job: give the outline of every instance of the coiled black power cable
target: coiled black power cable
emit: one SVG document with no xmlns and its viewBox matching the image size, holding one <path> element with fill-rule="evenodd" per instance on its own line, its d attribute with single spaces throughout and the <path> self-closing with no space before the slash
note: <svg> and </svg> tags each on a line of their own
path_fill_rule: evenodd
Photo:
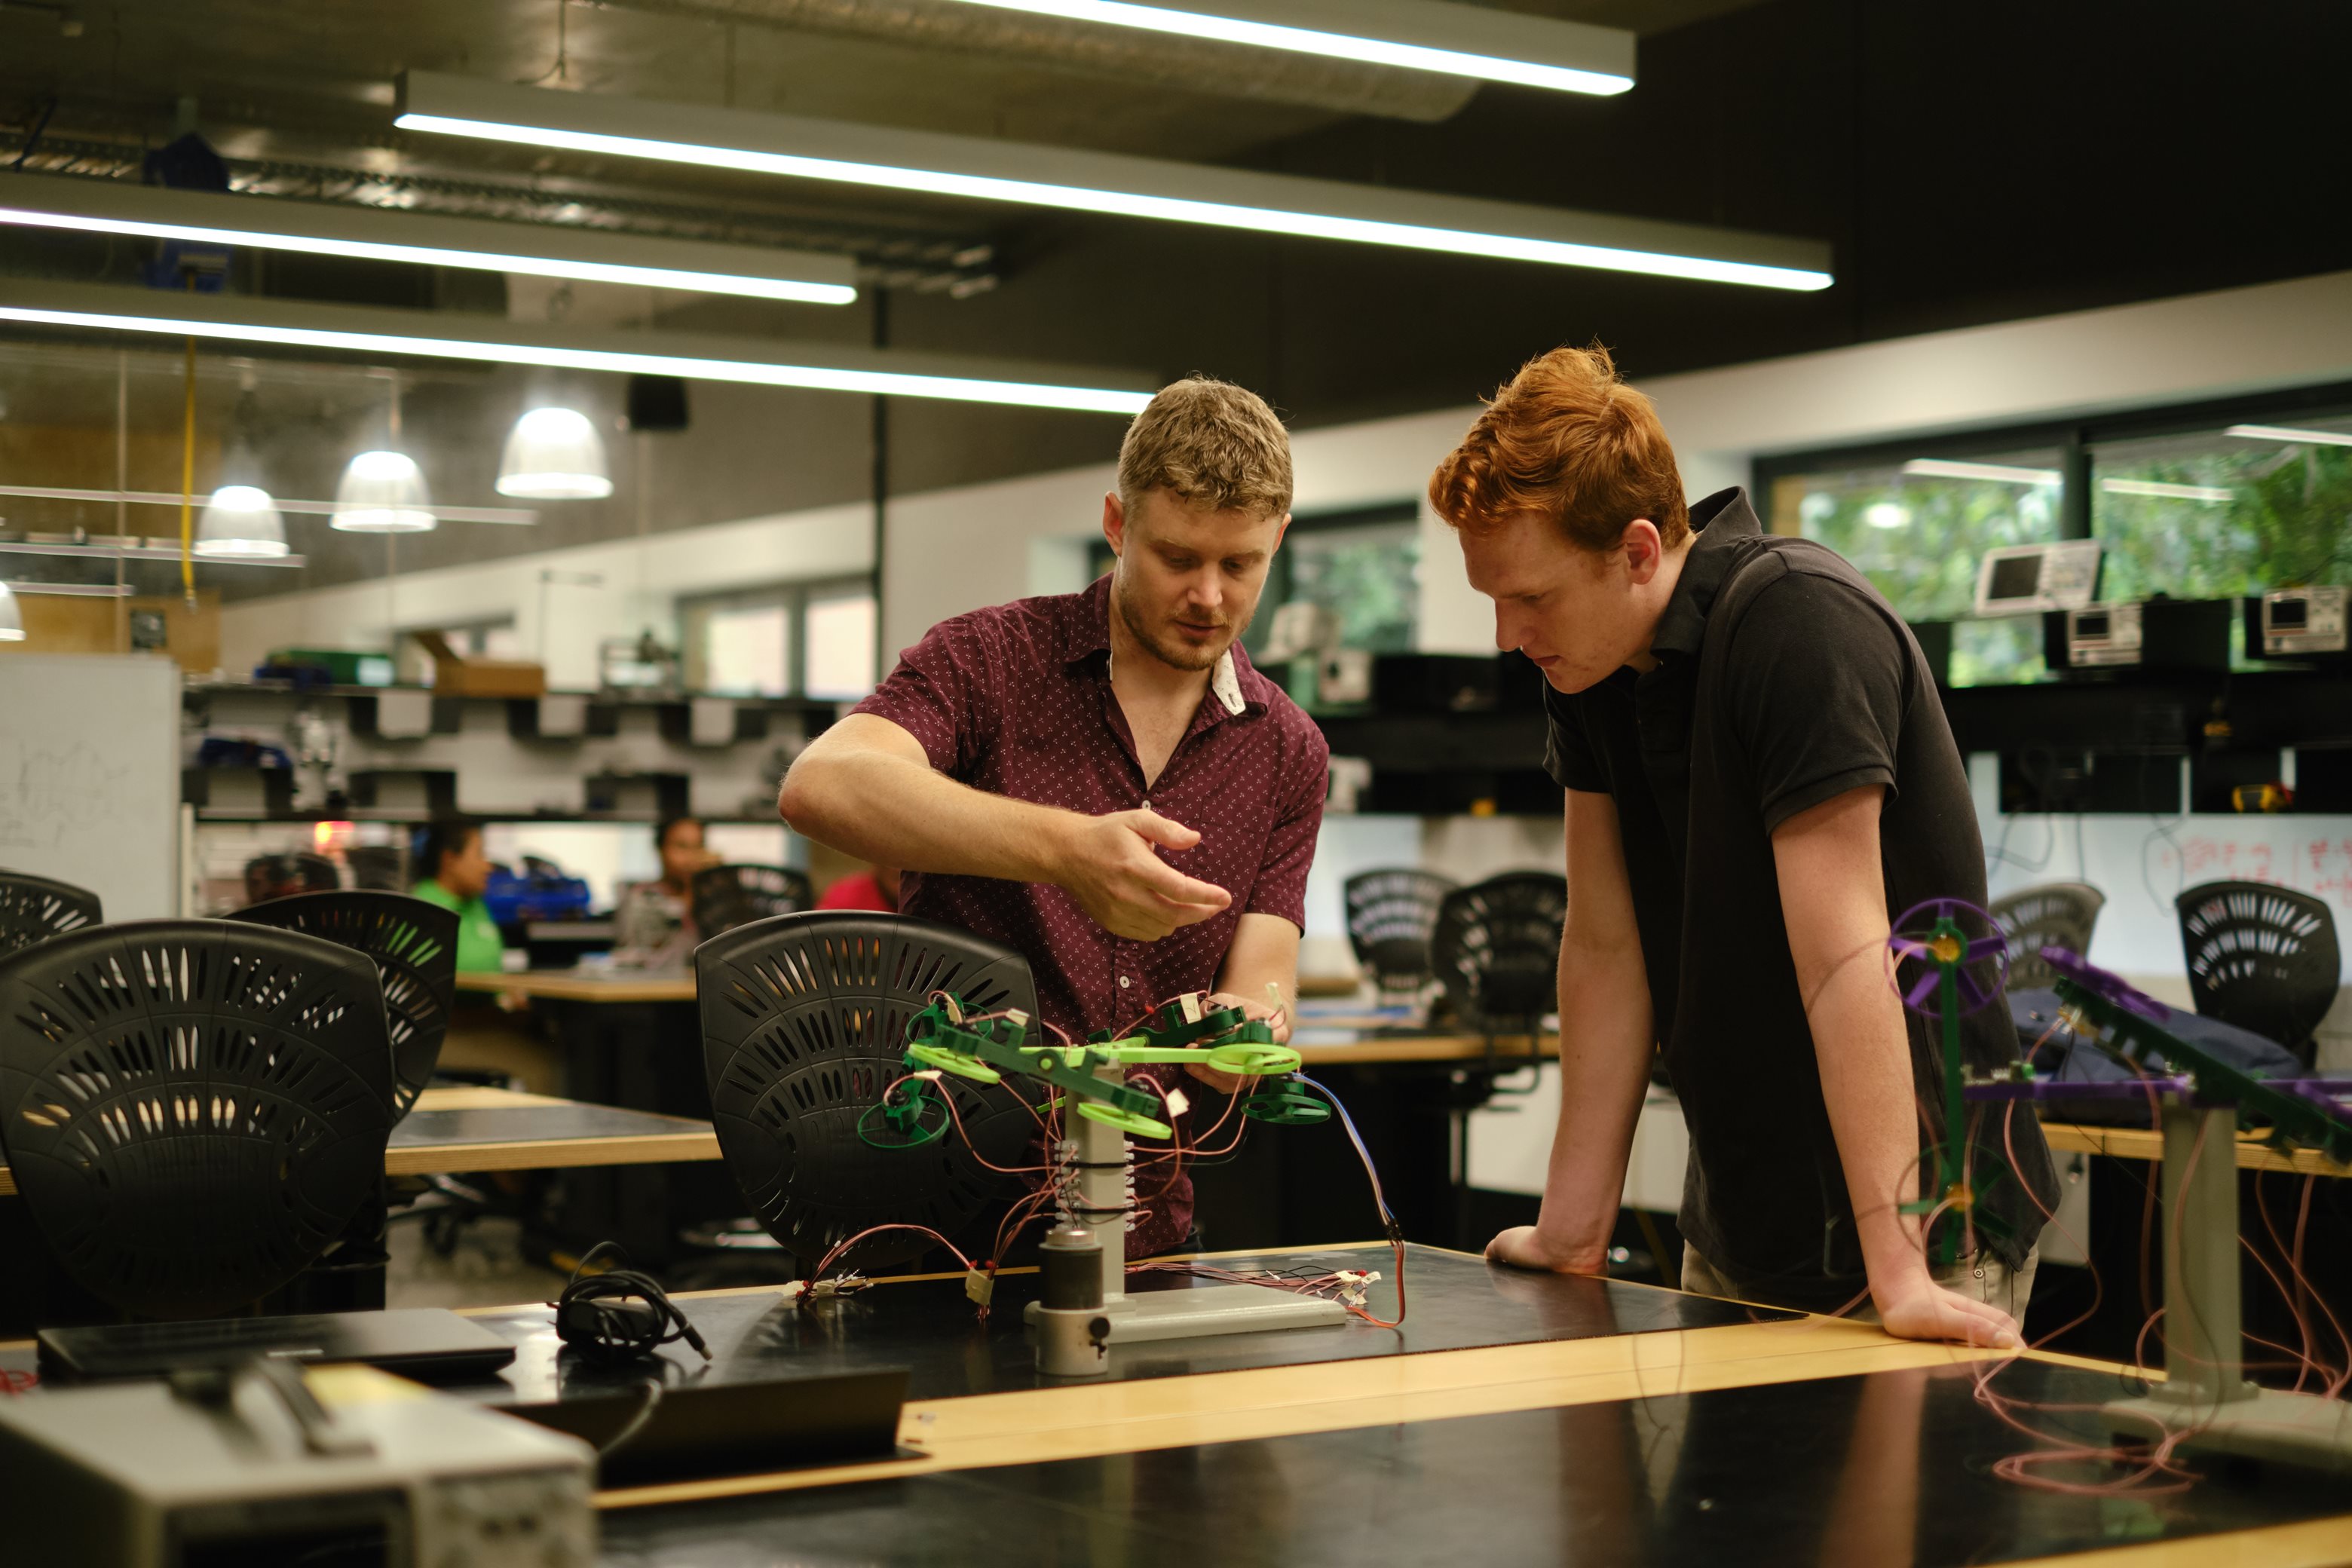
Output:
<svg viewBox="0 0 2352 1568">
<path fill-rule="evenodd" d="M 653 1278 L 629 1266 L 628 1255 L 619 1244 L 609 1240 L 599 1243 L 583 1256 L 555 1306 L 557 1331 L 565 1345 L 596 1366 L 620 1366 L 655 1355 L 661 1345 L 683 1340 L 708 1362 L 712 1354 L 699 1333 Z M 583 1277 L 591 1263 L 609 1253 L 619 1259 L 619 1267 Z"/>
</svg>

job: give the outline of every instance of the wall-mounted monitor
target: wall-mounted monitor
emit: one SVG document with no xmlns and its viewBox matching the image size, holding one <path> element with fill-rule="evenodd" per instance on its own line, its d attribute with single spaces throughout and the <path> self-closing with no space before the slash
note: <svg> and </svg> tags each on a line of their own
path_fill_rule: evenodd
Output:
<svg viewBox="0 0 2352 1568">
<path fill-rule="evenodd" d="M 2040 544 L 2003 547 L 1988 552 L 1980 563 L 1974 613 L 1981 617 L 2015 616 L 2081 608 L 2092 601 L 2096 590 L 2102 546 L 2097 541 L 2083 540 Z"/>
</svg>

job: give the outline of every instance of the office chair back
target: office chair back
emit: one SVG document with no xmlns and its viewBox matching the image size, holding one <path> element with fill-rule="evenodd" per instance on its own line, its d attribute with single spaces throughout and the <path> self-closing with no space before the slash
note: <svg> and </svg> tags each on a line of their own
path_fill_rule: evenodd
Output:
<svg viewBox="0 0 2352 1568">
<path fill-rule="evenodd" d="M 1023 1194 L 1020 1179 L 991 1172 L 974 1152 L 999 1166 L 1023 1166 L 1039 1124 L 1010 1082 L 990 1085 L 947 1076 L 935 1088 L 953 1101 L 966 1137 L 949 1131 L 919 1148 L 875 1146 L 898 1141 L 872 1109 L 901 1074 L 906 1023 L 939 992 L 951 993 L 975 1013 L 1017 1008 L 1035 1016 L 1035 992 L 1027 962 L 1015 951 L 959 929 L 887 913 L 821 911 L 766 919 L 703 942 L 694 954 L 706 1070 L 715 1127 L 728 1169 L 770 1236 L 811 1268 L 836 1245 L 874 1226 L 907 1221 L 930 1227 L 975 1255 L 986 1251 L 1000 1206 Z M 910 1232 L 889 1231 L 859 1245 L 844 1264 L 866 1270 L 919 1258 L 934 1244 Z"/>
<path fill-rule="evenodd" d="M 693 876 L 690 908 L 697 932 L 705 940 L 754 921 L 810 910 L 814 902 L 813 885 L 805 873 L 786 867 L 750 864 L 727 864 L 706 868 Z"/>
<path fill-rule="evenodd" d="M 2078 955 L 2088 954 L 2097 918 L 2105 901 L 2103 892 L 2084 883 L 2052 883 L 2025 889 L 1991 902 L 1988 911 L 2010 944 L 2010 965 L 2006 984 L 2010 991 L 2048 987 L 2055 982 L 2055 971 L 2039 956 L 2044 947 L 2054 946 Z"/>
<path fill-rule="evenodd" d="M 433 1077 L 455 1005 L 456 955 L 459 918 L 457 912 L 403 893 L 355 889 L 300 894 L 257 904 L 230 917 L 236 921 L 308 934 L 361 952 L 375 962 L 383 985 L 392 1059 L 394 1123 L 404 1118 Z"/>
<path fill-rule="evenodd" d="M 2315 1058 L 2315 1031 L 2336 1000 L 2341 982 L 2339 945 L 2331 911 L 2326 903 L 2311 895 L 2268 884 L 2226 880 L 2189 889 L 2178 897 L 2177 909 L 2195 1011 L 2263 1036 L 2292 1050 L 2308 1067 Z"/>
<path fill-rule="evenodd" d="M 339 1237 L 361 1205 L 381 1189 L 392 1104 L 390 1052 L 378 972 L 366 956 L 312 936 L 225 921 L 169 920 L 96 927 L 53 939 L 0 963 L 0 1143 L 30 1217 L 60 1270 L 80 1289 L 123 1311 L 157 1318 L 219 1316 L 284 1286 Z"/>
<path fill-rule="evenodd" d="M 411 884 L 406 875 L 407 856 L 404 850 L 395 846 L 352 846 L 344 851 L 345 862 L 351 871 L 354 889 L 404 892 Z"/>
<path fill-rule="evenodd" d="M 0 957 L 58 935 L 98 924 L 103 918 L 98 894 L 64 882 L 23 872 L 0 871 Z"/>
<path fill-rule="evenodd" d="M 259 856 L 247 862 L 244 873 L 247 904 L 304 892 L 336 889 L 341 885 L 339 869 L 331 859 L 313 853 L 297 852 Z"/>
<path fill-rule="evenodd" d="M 1458 886 L 1451 879 L 1418 869 L 1387 868 L 1364 872 L 1347 879 L 1343 890 L 1348 933 L 1358 963 L 1383 994 L 1416 994 L 1432 977 L 1431 940 L 1442 901 Z"/>
<path fill-rule="evenodd" d="M 1557 1009 L 1558 967 L 1566 909 L 1566 878 L 1554 872 L 1510 872 L 1452 892 L 1442 900 L 1432 938 L 1433 963 L 1456 1016 L 1467 1026 L 1488 1033 L 1535 1033 L 1542 1017 Z"/>
</svg>

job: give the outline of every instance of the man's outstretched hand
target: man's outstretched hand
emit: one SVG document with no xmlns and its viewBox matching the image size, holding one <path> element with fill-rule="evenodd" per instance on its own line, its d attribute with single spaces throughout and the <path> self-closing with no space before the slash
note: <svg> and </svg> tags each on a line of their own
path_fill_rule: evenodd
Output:
<svg viewBox="0 0 2352 1568">
<path fill-rule="evenodd" d="M 1133 941 L 1155 942 L 1177 929 L 1219 914 L 1230 906 L 1233 897 L 1224 888 L 1187 877 L 1158 856 L 1157 847 L 1182 851 L 1200 843 L 1199 832 L 1140 808 L 1081 820 L 1064 837 L 1055 858 L 1055 882 L 1068 890 L 1093 919 L 1115 935 Z"/>
</svg>

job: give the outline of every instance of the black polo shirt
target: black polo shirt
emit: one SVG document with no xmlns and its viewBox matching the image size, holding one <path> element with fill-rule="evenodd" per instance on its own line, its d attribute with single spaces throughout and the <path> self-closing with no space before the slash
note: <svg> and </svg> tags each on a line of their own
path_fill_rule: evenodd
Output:
<svg viewBox="0 0 2352 1568">
<path fill-rule="evenodd" d="M 1931 897 L 1986 901 L 1986 866 L 1967 776 L 1925 659 L 1905 625 L 1860 573 L 1822 544 L 1763 533 L 1744 491 L 1710 495 L 1690 510 L 1696 538 L 1651 646 L 1658 667 L 1642 675 L 1624 668 L 1581 694 L 1547 690 L 1549 772 L 1565 789 L 1611 795 L 1616 805 L 1657 1035 L 1692 1137 L 1680 1227 L 1704 1258 L 1745 1293 L 1801 1307 L 1835 1307 L 1866 1284 L 1845 1178 L 1831 1128 L 1782 915 L 1770 831 L 1792 815 L 1857 787 L 1885 785 L 1880 844 L 1890 920 Z M 1942 1080 L 1937 1024 L 1906 1012 L 1925 1147 L 1941 1137 Z M 2041 1211 L 2015 1177 L 1990 1184 L 1983 1201 L 2011 1232 L 1993 1250 L 2016 1265 L 2039 1234 Z M 1963 1021 L 1963 1054 L 1979 1068 L 2013 1060 L 2018 1052 L 2007 1008 L 1997 1001 Z M 2011 1131 L 2019 1165 L 2046 1205 L 2056 1197 L 2049 1153 L 2031 1109 L 2016 1112 Z M 2006 1171 L 1999 1108 L 1975 1128 L 1975 1172 Z"/>
</svg>

